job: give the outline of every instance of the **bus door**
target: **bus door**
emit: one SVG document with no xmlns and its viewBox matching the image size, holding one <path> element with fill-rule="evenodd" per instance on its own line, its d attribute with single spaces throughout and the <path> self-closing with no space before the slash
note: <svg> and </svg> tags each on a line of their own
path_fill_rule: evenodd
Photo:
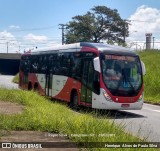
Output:
<svg viewBox="0 0 160 151">
<path fill-rule="evenodd" d="M 82 79 L 81 94 L 81 102 L 85 102 L 85 104 L 89 103 L 90 105 L 92 102 L 92 91 L 93 79 L 92 81 L 93 77 L 94 68 L 93 65 L 93 60 L 92 58 L 88 58 L 86 59 L 82 59 Z"/>
<path fill-rule="evenodd" d="M 51 72 L 50 74 L 46 74 L 46 81 L 45 90 L 45 94 L 48 96 L 52 96 L 52 79 L 53 75 Z"/>
</svg>

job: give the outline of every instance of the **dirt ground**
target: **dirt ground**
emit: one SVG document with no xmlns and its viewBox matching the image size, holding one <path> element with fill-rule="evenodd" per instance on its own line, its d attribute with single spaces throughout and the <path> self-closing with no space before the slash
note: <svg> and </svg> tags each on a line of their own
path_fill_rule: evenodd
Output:
<svg viewBox="0 0 160 151">
<path fill-rule="evenodd" d="M 28 151 L 79 151 L 79 148 L 73 143 L 65 136 L 62 136 L 57 134 L 45 132 L 31 131 L 0 131 L 2 137 L 0 139 L 0 151 L 19 151 L 23 150 Z M 3 114 L 19 114 L 23 112 L 24 107 L 25 106 L 14 103 L 0 101 L 0 113 Z M 12 143 L 19 144 L 20 147 L 21 145 L 26 149 L 10 148 L 12 149 L 6 148 L 7 149 L 2 149 L 2 145 L 5 147 L 6 144 L 3 144 L 1 144 L 5 142 L 5 143 L 11 143 L 11 145 L 12 147 L 16 147 L 19 145 L 15 145 Z M 29 146 L 33 147 L 32 142 L 36 142 L 36 147 L 38 147 L 39 148 L 30 149 L 32 148 L 28 149 Z M 51 148 L 42 148 L 40 147 L 47 146 L 47 143 L 49 147 L 50 145 L 57 146 L 59 147 Z M 7 144 L 7 145 L 11 146 L 10 145 L 10 144 Z M 27 148 L 24 147 L 28 146 L 27 147 Z"/>
<path fill-rule="evenodd" d="M 19 114 L 23 111 L 24 107 L 23 105 L 20 105 L 16 103 L 6 102 L 0 101 L 0 113 L 5 114 Z"/>
</svg>

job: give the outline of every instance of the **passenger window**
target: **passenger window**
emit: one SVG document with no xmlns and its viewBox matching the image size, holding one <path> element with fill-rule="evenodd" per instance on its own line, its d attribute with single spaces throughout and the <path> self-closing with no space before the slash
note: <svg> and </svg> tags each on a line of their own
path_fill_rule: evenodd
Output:
<svg viewBox="0 0 160 151">
<path fill-rule="evenodd" d="M 91 60 L 89 64 L 88 79 L 88 83 L 87 84 L 88 88 L 89 88 L 94 92 L 97 94 L 101 93 L 100 92 L 100 84 L 99 73 L 98 72 L 94 70 L 93 62 Z"/>
</svg>

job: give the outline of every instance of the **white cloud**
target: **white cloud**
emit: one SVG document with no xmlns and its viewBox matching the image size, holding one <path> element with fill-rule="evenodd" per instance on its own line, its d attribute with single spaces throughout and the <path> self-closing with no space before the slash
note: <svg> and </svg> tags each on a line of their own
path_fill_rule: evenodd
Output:
<svg viewBox="0 0 160 151">
<path fill-rule="evenodd" d="M 26 40 L 29 40 L 31 42 L 44 42 L 48 40 L 49 39 L 45 36 L 41 35 L 35 35 L 31 33 L 27 35 L 23 38 Z"/>
<path fill-rule="evenodd" d="M 3 53 L 7 53 L 7 51 L 10 53 L 15 53 L 18 49 L 18 43 L 14 35 L 9 32 L 5 30 L 5 31 L 0 32 L 0 52 Z"/>
<path fill-rule="evenodd" d="M 14 38 L 14 35 L 13 35 L 9 32 L 5 30 L 5 31 L 0 32 L 0 39 L 6 39 L 6 40 L 10 38 Z"/>
<path fill-rule="evenodd" d="M 130 35 L 127 39 L 127 41 L 130 41 L 131 43 L 137 41 L 142 48 L 145 42 L 145 34 L 148 33 L 153 33 L 151 34 L 155 37 L 155 48 L 159 48 L 160 50 L 160 43 L 156 43 L 156 42 L 160 41 L 160 10 L 155 8 L 148 7 L 148 6 L 143 5 L 138 8 L 137 9 L 134 14 L 129 17 L 128 20 L 131 20 L 131 25 L 129 25 L 129 29 Z M 140 43 L 141 42 L 143 43 Z"/>
<path fill-rule="evenodd" d="M 15 25 L 10 25 L 9 28 L 12 29 L 20 29 L 20 27 Z"/>
<path fill-rule="evenodd" d="M 32 50 L 36 50 L 36 47 L 40 48 L 47 47 L 57 46 L 58 45 L 62 43 L 58 40 L 54 39 L 53 40 L 48 38 L 47 36 L 41 35 L 36 35 L 32 33 L 26 34 L 28 35 L 18 37 L 10 32 L 6 30 L 5 30 L 1 32 L 0 33 L 0 53 L 7 53 L 7 45 L 8 47 L 8 52 L 11 53 L 15 53 L 19 51 L 19 49 L 22 54 L 25 51 Z"/>
<path fill-rule="evenodd" d="M 58 46 L 61 45 L 61 40 L 54 40 L 56 39 L 52 40 L 47 37 L 48 36 L 39 35 L 35 35 L 31 33 L 29 35 L 28 33 L 25 37 L 24 35 L 24 39 L 23 41 L 25 42 L 22 42 L 21 46 L 23 45 L 24 48 L 25 46 L 25 51 L 31 50 L 33 51 L 37 51 L 40 47 L 40 49 L 42 48 L 46 48 L 50 47 L 49 48 L 54 46 Z M 37 47 L 38 49 L 35 48 Z"/>
</svg>

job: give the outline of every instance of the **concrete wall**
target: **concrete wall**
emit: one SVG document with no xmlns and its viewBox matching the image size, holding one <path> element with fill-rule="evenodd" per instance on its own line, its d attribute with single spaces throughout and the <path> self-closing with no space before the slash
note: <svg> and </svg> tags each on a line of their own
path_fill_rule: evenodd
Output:
<svg viewBox="0 0 160 151">
<path fill-rule="evenodd" d="M 10 59 L 0 59 L 0 74 L 10 75 L 14 75 L 18 73 L 19 72 L 19 68 L 20 60 L 18 60 L 12 59 L 14 60 Z"/>
<path fill-rule="evenodd" d="M 14 75 L 18 73 L 19 71 L 19 67 L 21 54 L 6 54 L 0 53 L 0 74 L 10 75 Z"/>
</svg>

